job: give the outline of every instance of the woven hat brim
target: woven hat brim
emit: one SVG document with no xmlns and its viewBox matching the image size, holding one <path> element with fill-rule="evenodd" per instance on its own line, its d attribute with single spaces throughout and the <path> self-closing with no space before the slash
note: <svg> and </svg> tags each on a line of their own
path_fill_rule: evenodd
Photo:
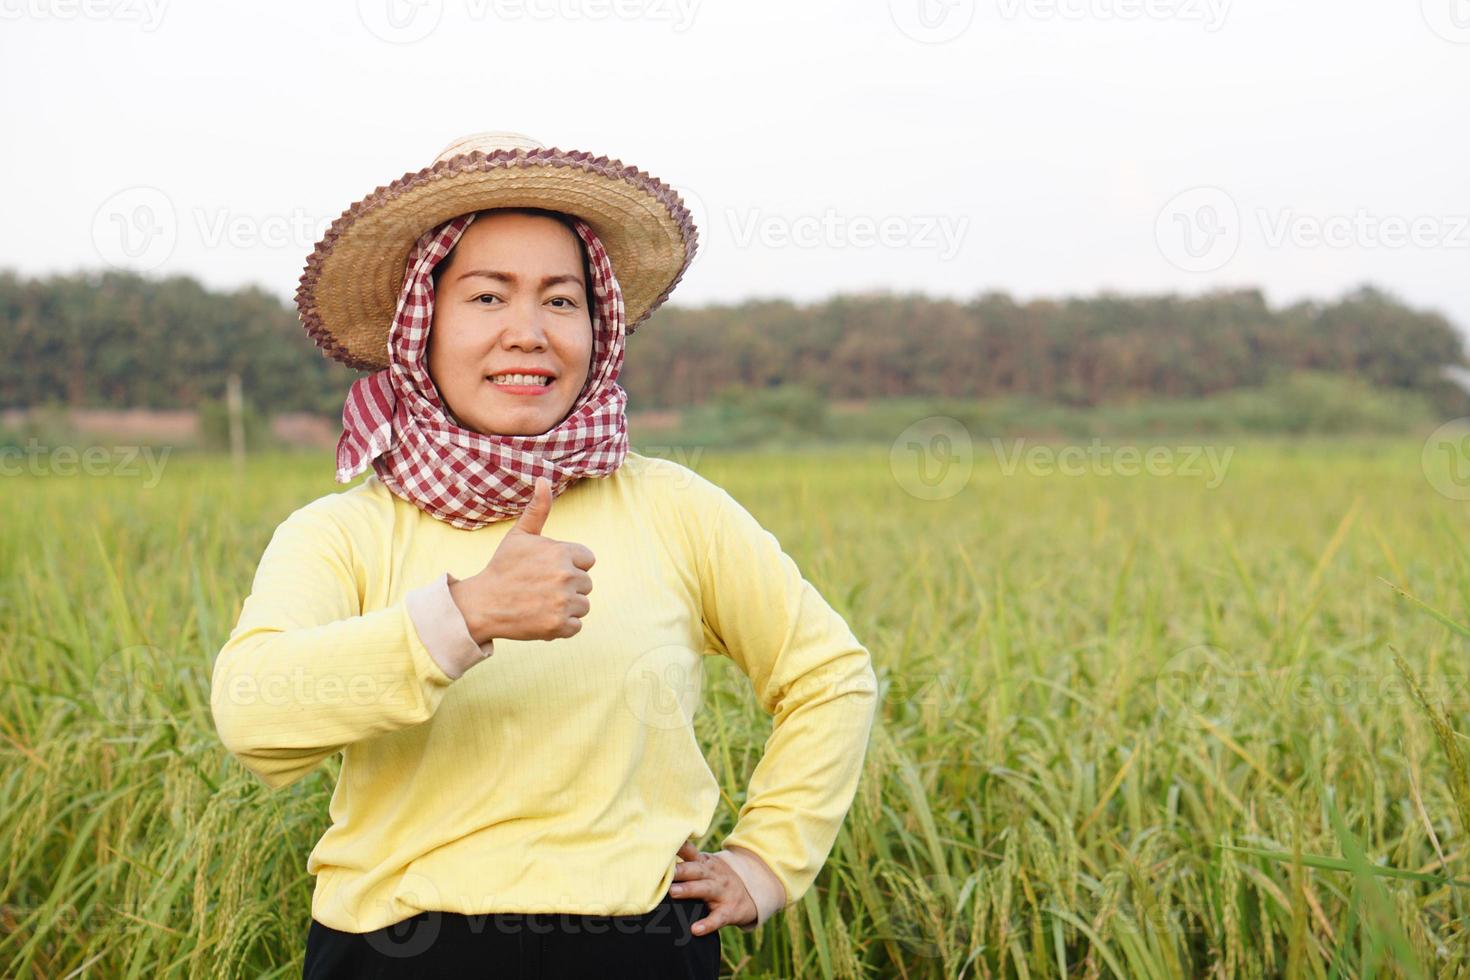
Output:
<svg viewBox="0 0 1470 980">
<path fill-rule="evenodd" d="M 301 320 L 309 335 L 326 356 L 360 370 L 377 371 L 387 366 L 387 341 L 411 246 L 424 231 L 463 213 L 498 207 L 541 207 L 564 212 L 585 220 L 604 244 L 623 293 L 628 336 L 668 298 L 694 257 L 698 232 L 682 199 L 670 186 L 640 170 L 604 156 L 549 148 L 532 150 L 473 151 L 409 173 L 353 204 L 333 223 L 309 257 L 295 297 Z"/>
</svg>

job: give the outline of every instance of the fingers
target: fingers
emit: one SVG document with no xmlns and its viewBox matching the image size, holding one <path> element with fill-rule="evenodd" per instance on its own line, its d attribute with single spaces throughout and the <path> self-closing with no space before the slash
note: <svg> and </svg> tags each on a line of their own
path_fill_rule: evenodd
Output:
<svg viewBox="0 0 1470 980">
<path fill-rule="evenodd" d="M 670 887 L 670 896 L 676 899 L 704 901 L 710 913 L 690 926 L 693 933 L 701 935 L 738 922 L 741 903 L 730 895 L 731 890 L 728 883 L 716 878 L 700 878 L 678 882 Z"/>
<path fill-rule="evenodd" d="M 715 879 L 701 878 L 699 879 L 689 879 L 678 881 L 671 885 L 669 892 L 671 897 L 681 899 L 698 899 L 710 902 L 725 899 L 725 888 L 723 883 Z"/>
<path fill-rule="evenodd" d="M 592 551 L 584 545 L 569 542 L 567 545 L 573 565 L 582 570 L 589 570 L 596 561 Z"/>
<path fill-rule="evenodd" d="M 734 893 L 738 890 L 744 896 L 744 888 L 732 869 L 709 852 L 700 852 L 692 842 L 686 841 L 677 852 L 681 860 L 674 868 L 675 881 L 670 886 L 669 893 L 672 898 L 702 900 L 708 906 L 709 914 L 691 925 L 691 933 L 698 935 L 704 935 L 730 924 L 738 924 L 742 905 Z"/>
<path fill-rule="evenodd" d="M 726 925 L 733 924 L 735 920 L 731 914 L 727 912 L 725 906 L 715 907 L 711 906 L 711 911 L 709 915 L 696 921 L 691 927 L 691 932 L 696 935 L 704 935 L 714 931 Z"/>
<path fill-rule="evenodd" d="M 538 477 L 535 481 L 532 500 L 516 521 L 515 528 L 529 534 L 540 534 L 549 513 L 551 502 L 551 483 L 546 477 Z"/>
<path fill-rule="evenodd" d="M 714 878 L 720 875 L 720 870 L 717 870 L 716 862 L 706 854 L 699 854 L 693 859 L 676 864 L 674 871 L 674 880 L 678 882 Z"/>
</svg>

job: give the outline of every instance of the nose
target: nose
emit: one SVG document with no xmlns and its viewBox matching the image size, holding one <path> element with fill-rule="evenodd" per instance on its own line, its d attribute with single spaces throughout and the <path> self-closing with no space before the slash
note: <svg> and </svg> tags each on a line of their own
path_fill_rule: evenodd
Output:
<svg viewBox="0 0 1470 980">
<path fill-rule="evenodd" d="M 523 351 L 545 351 L 547 344 L 547 337 L 535 312 L 522 312 L 518 313 L 502 332 L 501 345 L 508 349 L 517 349 Z"/>
</svg>

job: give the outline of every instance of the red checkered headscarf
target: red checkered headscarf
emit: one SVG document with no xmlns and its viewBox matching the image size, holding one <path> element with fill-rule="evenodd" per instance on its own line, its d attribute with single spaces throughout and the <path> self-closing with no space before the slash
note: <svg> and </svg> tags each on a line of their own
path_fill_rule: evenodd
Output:
<svg viewBox="0 0 1470 980">
<path fill-rule="evenodd" d="M 582 477 L 607 475 L 617 470 L 628 452 L 625 391 L 617 382 L 623 362 L 626 333 L 623 297 L 608 255 L 589 226 L 576 217 L 571 220 L 588 253 L 595 303 L 592 313 L 593 347 L 588 378 L 567 416 L 545 433 L 533 435 L 489 435 L 461 427 L 449 414 L 427 370 L 427 342 L 432 320 L 434 293 L 432 270 L 446 257 L 476 216 L 471 212 L 421 234 L 408 256 L 404 281 L 388 338 L 389 366 L 353 383 L 343 408 L 343 431 L 337 446 L 337 482 L 347 483 L 370 465 L 389 490 L 437 518 L 459 528 L 474 529 L 520 514 L 531 500 L 536 477 L 548 477 L 554 497 Z"/>
</svg>

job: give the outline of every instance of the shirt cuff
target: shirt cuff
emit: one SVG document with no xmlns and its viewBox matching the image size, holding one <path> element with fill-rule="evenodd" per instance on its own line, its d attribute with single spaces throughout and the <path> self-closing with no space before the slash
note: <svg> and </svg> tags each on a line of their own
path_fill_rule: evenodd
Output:
<svg viewBox="0 0 1470 980">
<path fill-rule="evenodd" d="M 469 668 L 493 655 L 493 640 L 480 644 L 473 639 L 463 615 L 449 591 L 449 576 L 446 572 L 427 585 L 407 592 L 405 598 L 407 609 L 422 642 L 436 662 L 450 678 L 459 679 Z"/>
<path fill-rule="evenodd" d="M 722 849 L 712 853 L 725 861 L 741 880 L 755 903 L 758 914 L 754 922 L 742 924 L 738 927 L 745 932 L 752 932 L 759 928 L 768 918 L 787 904 L 784 886 L 762 859 L 746 848 L 732 844 L 728 849 Z"/>
</svg>

